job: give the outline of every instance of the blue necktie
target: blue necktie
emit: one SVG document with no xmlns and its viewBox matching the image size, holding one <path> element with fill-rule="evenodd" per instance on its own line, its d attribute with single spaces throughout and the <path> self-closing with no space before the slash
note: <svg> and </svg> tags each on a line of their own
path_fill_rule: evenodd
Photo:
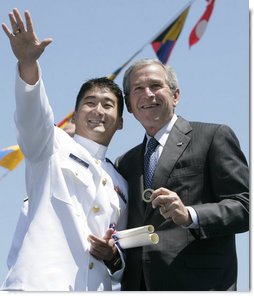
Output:
<svg viewBox="0 0 254 296">
<path fill-rule="evenodd" d="M 156 160 L 155 153 L 156 147 L 157 147 L 159 143 L 158 142 L 155 138 L 151 138 L 148 143 L 147 146 L 147 150 L 144 156 L 144 189 L 151 188 L 152 180 L 154 173 L 157 161 Z"/>
</svg>

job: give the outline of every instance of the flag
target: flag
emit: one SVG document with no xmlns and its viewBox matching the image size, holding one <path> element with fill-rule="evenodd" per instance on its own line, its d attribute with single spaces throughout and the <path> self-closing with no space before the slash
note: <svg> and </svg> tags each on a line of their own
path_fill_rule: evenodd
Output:
<svg viewBox="0 0 254 296">
<path fill-rule="evenodd" d="M 24 157 L 18 145 L 13 145 L 15 146 L 10 146 L 6 148 L 0 150 L 0 166 L 1 166 L 11 171 L 15 169 L 20 162 L 24 159 Z"/>
<path fill-rule="evenodd" d="M 174 20 L 174 21 L 170 23 L 170 25 L 151 42 L 151 44 L 156 54 L 160 61 L 164 64 L 166 64 L 174 47 L 179 36 L 182 30 L 189 11 L 190 5 Z"/>
<path fill-rule="evenodd" d="M 74 113 L 75 112 L 70 112 L 64 119 L 57 124 L 57 126 L 63 129 L 64 129 L 64 128 L 69 122 L 72 118 Z"/>
<path fill-rule="evenodd" d="M 189 47 L 190 47 L 199 41 L 203 35 L 206 28 L 211 15 L 214 7 L 215 0 L 207 0 L 208 3 L 205 11 L 197 23 L 192 30 L 189 37 Z"/>
<path fill-rule="evenodd" d="M 123 65 L 107 77 L 108 79 L 113 80 L 114 80 L 126 65 L 124 63 Z"/>
</svg>

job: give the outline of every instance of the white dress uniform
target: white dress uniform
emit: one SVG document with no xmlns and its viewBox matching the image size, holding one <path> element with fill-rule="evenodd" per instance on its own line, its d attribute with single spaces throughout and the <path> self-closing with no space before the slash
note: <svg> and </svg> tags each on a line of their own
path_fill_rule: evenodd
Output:
<svg viewBox="0 0 254 296">
<path fill-rule="evenodd" d="M 18 133 L 18 142 L 25 156 L 26 166 L 26 184 L 29 201 L 27 210 L 23 212 L 12 245 L 8 260 L 9 272 L 1 288 L 3 290 L 44 291 L 95 291 L 112 290 L 112 284 L 119 288 L 124 266 L 112 275 L 103 262 L 95 259 L 89 252 L 90 245 L 87 238 L 90 233 L 102 238 L 111 223 L 116 224 L 116 229 L 122 229 L 126 228 L 127 210 L 127 183 L 117 172 L 111 163 L 105 160 L 106 147 L 77 135 L 72 138 L 65 132 L 54 125 L 54 119 L 40 74 L 40 80 L 33 86 L 26 84 L 17 73 L 16 84 L 16 110 L 15 117 Z"/>
</svg>

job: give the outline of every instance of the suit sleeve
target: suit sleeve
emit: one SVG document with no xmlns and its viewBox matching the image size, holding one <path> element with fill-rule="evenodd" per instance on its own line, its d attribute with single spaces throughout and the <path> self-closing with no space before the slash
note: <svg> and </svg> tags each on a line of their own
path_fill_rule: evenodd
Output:
<svg viewBox="0 0 254 296">
<path fill-rule="evenodd" d="M 15 119 L 17 130 L 17 139 L 22 151 L 27 159 L 30 161 L 35 162 L 42 160 L 49 156 L 52 152 L 53 148 L 53 144 L 54 122 L 53 113 L 48 101 L 43 82 L 41 78 L 41 71 L 39 67 L 40 80 L 34 85 L 27 85 L 20 77 L 18 67 L 17 67 L 15 95 L 16 95 L 16 104 Z"/>
<path fill-rule="evenodd" d="M 200 227 L 198 230 L 191 230 L 198 238 L 203 239 L 218 236 L 230 235 L 243 232 L 248 231 L 249 227 L 249 174 L 247 162 L 240 148 L 239 142 L 234 133 L 228 126 L 221 125 L 216 131 L 208 153 L 208 164 L 209 184 L 211 187 L 211 193 L 215 202 L 202 204 L 193 206 L 197 213 Z"/>
</svg>

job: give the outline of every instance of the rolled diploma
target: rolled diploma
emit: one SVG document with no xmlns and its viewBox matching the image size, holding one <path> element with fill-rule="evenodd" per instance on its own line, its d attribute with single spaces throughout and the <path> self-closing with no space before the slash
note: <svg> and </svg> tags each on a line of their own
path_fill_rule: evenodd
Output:
<svg viewBox="0 0 254 296">
<path fill-rule="evenodd" d="M 143 233 L 132 236 L 128 236 L 120 239 L 118 241 L 120 245 L 123 249 L 138 247 L 147 245 L 156 244 L 159 242 L 159 236 L 155 233 L 149 234 L 151 233 Z"/>
<path fill-rule="evenodd" d="M 154 231 L 154 226 L 152 225 L 145 225 L 147 226 L 143 226 L 135 228 L 127 229 L 128 230 L 117 231 L 116 234 L 115 234 L 118 239 L 122 239 L 123 238 L 140 234 L 146 234 L 153 233 Z"/>
</svg>

